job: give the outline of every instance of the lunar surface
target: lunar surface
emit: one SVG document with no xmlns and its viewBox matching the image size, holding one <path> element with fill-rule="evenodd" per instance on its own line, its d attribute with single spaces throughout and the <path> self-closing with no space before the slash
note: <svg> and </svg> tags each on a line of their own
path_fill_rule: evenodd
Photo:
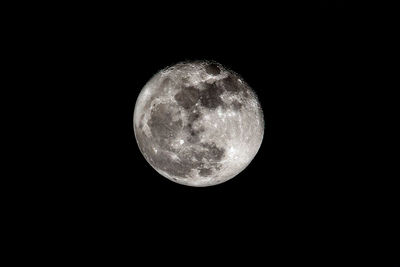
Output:
<svg viewBox="0 0 400 267">
<path fill-rule="evenodd" d="M 150 79 L 139 94 L 134 111 L 134 133 L 141 152 L 150 165 L 159 173 L 170 180 L 184 185 L 201 187 L 214 185 L 222 183 L 234 177 L 246 168 L 258 152 L 262 142 L 264 131 L 264 122 L 262 109 L 255 93 L 238 74 L 225 68 L 220 63 L 204 61 L 181 62 L 162 70 Z"/>
</svg>

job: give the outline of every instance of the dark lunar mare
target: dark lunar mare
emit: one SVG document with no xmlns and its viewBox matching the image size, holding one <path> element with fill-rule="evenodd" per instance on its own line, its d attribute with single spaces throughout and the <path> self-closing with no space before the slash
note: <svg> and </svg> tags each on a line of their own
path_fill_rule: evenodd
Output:
<svg viewBox="0 0 400 267">
<path fill-rule="evenodd" d="M 204 88 L 205 89 L 200 91 L 200 101 L 202 106 L 209 109 L 215 109 L 220 106 L 224 104 L 224 103 L 220 96 L 223 92 L 223 89 L 214 83 L 208 84 L 210 83 L 203 83 L 201 84 Z"/>
<path fill-rule="evenodd" d="M 184 108 L 185 109 L 189 109 L 195 105 L 198 101 L 200 96 L 200 92 L 199 92 L 198 88 L 191 86 L 187 87 L 186 87 L 178 92 L 174 97 L 178 104 Z"/>
<path fill-rule="evenodd" d="M 244 98 L 250 98 L 249 89 L 247 85 L 238 81 L 238 77 L 235 74 L 231 74 L 226 77 L 216 82 L 218 86 L 229 92 L 233 94 L 239 94 L 241 93 Z"/>
<path fill-rule="evenodd" d="M 185 110 L 189 110 L 196 105 L 196 103 L 200 102 L 201 106 L 207 109 L 214 110 L 220 106 L 225 109 L 230 108 L 235 110 L 239 110 L 242 108 L 243 104 L 235 100 L 228 107 L 221 97 L 221 96 L 225 91 L 237 95 L 241 94 L 244 99 L 248 98 L 250 97 L 248 89 L 246 85 L 239 82 L 235 74 L 229 74 L 228 76 L 220 80 L 211 83 L 203 82 L 195 86 L 190 86 L 182 87 L 174 97 L 178 105 L 182 106 Z M 219 74 L 219 69 L 217 64 L 210 64 L 205 67 L 207 72 L 216 74 Z"/>
</svg>

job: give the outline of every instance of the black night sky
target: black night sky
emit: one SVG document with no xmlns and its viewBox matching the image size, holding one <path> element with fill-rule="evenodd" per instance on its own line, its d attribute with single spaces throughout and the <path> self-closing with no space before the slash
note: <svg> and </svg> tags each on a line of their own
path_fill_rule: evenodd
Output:
<svg viewBox="0 0 400 267">
<path fill-rule="evenodd" d="M 194 244 L 206 243 L 205 251 L 215 253 L 221 244 L 233 247 L 226 255 L 239 253 L 242 247 L 255 246 L 256 259 L 262 259 L 272 253 L 285 253 L 287 247 L 294 246 L 291 250 L 301 251 L 307 243 L 320 248 L 319 243 L 342 247 L 352 240 L 362 241 L 368 239 L 364 222 L 369 220 L 371 214 L 386 214 L 382 205 L 376 205 L 376 198 L 387 204 L 393 194 L 385 194 L 384 187 L 350 169 L 358 160 L 354 155 L 353 140 L 359 138 L 350 131 L 356 118 L 348 115 L 360 92 L 349 80 L 354 70 L 355 62 L 351 55 L 358 49 L 354 41 L 354 29 L 346 21 L 346 4 L 341 1 L 321 1 L 313 6 L 309 5 L 299 8 L 299 3 L 283 7 L 238 3 L 214 5 L 212 9 L 202 7 L 205 3 L 196 3 L 184 10 L 175 8 L 183 5 L 175 3 L 160 3 L 156 9 L 150 1 L 147 6 L 101 12 L 90 9 L 88 18 L 72 26 L 68 23 L 64 26 L 65 34 L 56 42 L 63 43 L 54 53 L 54 60 L 65 62 L 65 77 L 60 79 L 66 88 L 61 99 L 69 104 L 64 118 L 75 127 L 64 127 L 58 130 L 69 137 L 63 143 L 69 153 L 65 160 L 55 157 L 54 176 L 43 188 L 51 187 L 52 199 L 62 199 L 53 210 L 64 210 L 94 229 L 98 223 L 105 224 L 97 232 L 100 239 L 104 229 L 112 229 L 129 249 L 136 242 L 146 250 L 171 248 L 189 251 Z M 136 143 L 133 130 L 133 113 L 137 97 L 148 80 L 161 69 L 184 60 L 213 60 L 239 73 L 258 95 L 264 113 L 265 127 L 263 143 L 257 155 L 246 169 L 234 178 L 218 186 L 195 188 L 173 183 L 159 174 L 146 162 Z M 171 240 L 177 242 L 179 246 L 173 246 Z"/>
</svg>

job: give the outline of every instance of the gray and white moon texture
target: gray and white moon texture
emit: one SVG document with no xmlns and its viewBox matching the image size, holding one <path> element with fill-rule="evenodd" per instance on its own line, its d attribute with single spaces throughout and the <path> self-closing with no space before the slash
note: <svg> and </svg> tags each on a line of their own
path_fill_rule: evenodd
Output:
<svg viewBox="0 0 400 267">
<path fill-rule="evenodd" d="M 140 93 L 136 102 L 134 113 L 134 131 L 137 143 L 141 152 L 149 164 L 159 173 L 170 180 L 183 185 L 202 187 L 220 184 L 234 177 L 246 168 L 256 155 L 262 143 L 264 132 L 264 120 L 261 106 L 255 93 L 243 79 L 236 73 L 215 62 L 206 61 L 181 62 L 160 71 L 149 80 Z"/>
</svg>

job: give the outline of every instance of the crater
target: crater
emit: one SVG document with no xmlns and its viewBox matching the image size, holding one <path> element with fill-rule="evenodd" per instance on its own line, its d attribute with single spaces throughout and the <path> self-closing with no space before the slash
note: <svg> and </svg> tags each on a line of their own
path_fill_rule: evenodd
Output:
<svg viewBox="0 0 400 267">
<path fill-rule="evenodd" d="M 166 77 L 168 78 L 166 78 L 162 81 L 160 85 L 160 89 L 162 90 L 166 89 L 166 88 L 171 86 L 173 82 L 170 78 Z"/>
<path fill-rule="evenodd" d="M 220 70 L 217 64 L 213 63 L 211 63 L 205 66 L 205 70 L 208 74 L 215 75 L 213 76 L 220 74 Z"/>
</svg>

